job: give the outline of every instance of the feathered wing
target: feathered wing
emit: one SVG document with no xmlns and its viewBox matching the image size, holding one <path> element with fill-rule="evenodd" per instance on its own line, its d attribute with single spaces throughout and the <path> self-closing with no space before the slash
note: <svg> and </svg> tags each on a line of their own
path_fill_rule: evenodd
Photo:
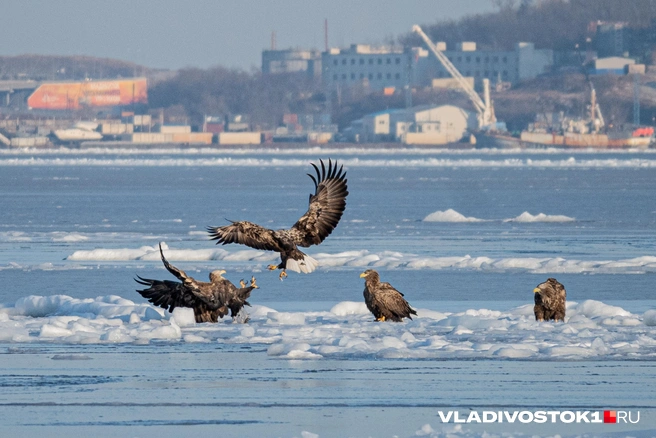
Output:
<svg viewBox="0 0 656 438">
<path fill-rule="evenodd" d="M 240 221 L 236 222 L 232 222 L 228 225 L 220 227 L 208 227 L 207 229 L 212 240 L 217 240 L 217 244 L 223 244 L 236 243 L 245 245 L 255 249 L 275 251 L 281 251 L 281 248 L 274 234 L 274 231 L 263 227 L 248 221 Z"/>
<path fill-rule="evenodd" d="M 136 282 L 149 288 L 136 291 L 153 304 L 171 312 L 177 307 L 195 307 L 204 303 L 183 284 L 178 282 L 165 280 L 158 280 L 148 279 L 137 276 Z"/>
<path fill-rule="evenodd" d="M 412 319 L 411 314 L 417 315 L 415 310 L 411 308 L 408 302 L 403 298 L 403 294 L 388 283 L 384 282 L 380 282 L 378 288 L 377 295 L 377 299 L 381 302 L 383 307 L 388 311 L 390 315 L 386 315 L 386 317 L 395 321 L 400 321 L 406 317 Z"/>
<path fill-rule="evenodd" d="M 200 293 L 200 286 L 196 280 L 191 277 L 187 276 L 185 272 L 170 264 L 164 255 L 161 243 L 160 242 L 159 247 L 162 262 L 167 270 L 182 282 L 184 286 L 190 289 L 189 292 L 194 293 Z"/>
<path fill-rule="evenodd" d="M 346 205 L 346 198 L 348 194 L 346 174 L 343 170 L 343 166 L 338 166 L 329 159 L 327 170 L 324 163 L 321 159 L 321 171 L 313 162 L 312 165 L 316 172 L 316 177 L 308 173 L 315 185 L 315 193 L 309 197 L 309 207 L 307 211 L 292 227 L 295 242 L 298 246 L 307 247 L 320 244 L 334 230 L 342 216 Z"/>
</svg>

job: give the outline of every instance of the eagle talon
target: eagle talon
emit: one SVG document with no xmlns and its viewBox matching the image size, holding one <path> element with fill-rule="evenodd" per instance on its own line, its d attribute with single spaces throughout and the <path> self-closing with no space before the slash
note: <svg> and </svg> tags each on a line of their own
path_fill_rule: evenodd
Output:
<svg viewBox="0 0 656 438">
<path fill-rule="evenodd" d="M 260 287 L 256 284 L 256 280 L 254 276 L 252 276 L 250 286 L 256 289 Z"/>
<path fill-rule="evenodd" d="M 282 281 L 288 276 L 285 270 L 283 269 L 280 274 L 279 277 L 280 281 Z"/>
<path fill-rule="evenodd" d="M 239 283 L 241 288 L 245 288 L 246 286 L 246 284 L 242 278 Z"/>
<path fill-rule="evenodd" d="M 269 265 L 268 264 L 267 269 L 272 271 L 274 270 L 277 270 L 278 268 L 278 266 L 274 265 Z"/>
</svg>

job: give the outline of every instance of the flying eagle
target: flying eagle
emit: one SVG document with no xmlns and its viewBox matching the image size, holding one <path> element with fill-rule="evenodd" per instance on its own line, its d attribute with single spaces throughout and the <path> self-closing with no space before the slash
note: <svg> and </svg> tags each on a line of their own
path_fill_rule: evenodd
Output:
<svg viewBox="0 0 656 438">
<path fill-rule="evenodd" d="M 150 302 L 171 312 L 177 307 L 188 307 L 194 310 L 195 319 L 197 323 L 208 322 L 218 322 L 218 318 L 222 318 L 230 311 L 233 321 L 244 305 L 250 306 L 247 300 L 252 290 L 258 288 L 255 278 L 253 276 L 248 287 L 242 280 L 240 284 L 241 288 L 238 288 L 222 276 L 226 270 L 216 270 L 209 273 L 210 282 L 200 282 L 190 277 L 183 271 L 170 264 L 166 259 L 160 243 L 159 247 L 162 261 L 167 270 L 182 282 L 146 279 L 139 276 L 135 279 L 138 283 L 149 287 L 143 290 L 136 291 Z"/>
<path fill-rule="evenodd" d="M 417 315 L 417 312 L 411 308 L 407 301 L 403 298 L 403 294 L 397 290 L 387 282 L 380 282 L 379 274 L 374 270 L 367 270 L 360 275 L 361 278 L 365 278 L 364 298 L 367 307 L 375 317 L 377 321 L 384 321 L 389 320 L 397 322 L 401 322 L 403 318 L 407 318 L 412 319 L 411 314 Z"/>
<path fill-rule="evenodd" d="M 276 251 L 280 253 L 281 261 L 280 265 L 268 265 L 269 270 L 281 269 L 280 280 L 287 276 L 286 269 L 298 272 L 309 273 L 314 271 L 318 264 L 316 260 L 300 251 L 298 247 L 307 247 L 320 244 L 336 227 L 345 209 L 348 192 L 346 174 L 343 168 L 330 160 L 327 168 L 321 159 L 321 171 L 316 164 L 311 163 L 316 172 L 316 177 L 308 173 L 315 186 L 315 193 L 309 195 L 309 207 L 306 213 L 289 229 L 271 230 L 247 221 L 238 221 L 222 227 L 207 227 L 212 240 L 217 240 L 217 244 L 239 243 L 260 250 Z"/>
<path fill-rule="evenodd" d="M 566 309 L 566 291 L 563 285 L 554 278 L 548 278 L 546 281 L 540 284 L 533 290 L 535 303 L 534 310 L 535 317 L 537 321 L 553 320 L 558 321 L 564 321 Z"/>
</svg>

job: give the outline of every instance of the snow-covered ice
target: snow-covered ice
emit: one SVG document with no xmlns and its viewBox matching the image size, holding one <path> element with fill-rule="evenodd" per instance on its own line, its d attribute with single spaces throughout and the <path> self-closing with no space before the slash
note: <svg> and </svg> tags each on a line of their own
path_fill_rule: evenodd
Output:
<svg viewBox="0 0 656 438">
<path fill-rule="evenodd" d="M 452 209 L 449 209 L 445 211 L 437 211 L 430 214 L 426 216 L 423 220 L 425 222 L 481 222 L 484 220 L 473 217 L 467 217 L 460 213 Z"/>
<path fill-rule="evenodd" d="M 366 250 L 356 250 L 337 253 L 315 253 L 309 254 L 319 262 L 319 268 L 350 267 L 400 269 L 423 269 L 440 270 L 447 269 L 480 270 L 502 272 L 512 271 L 538 273 L 647 273 L 656 272 L 656 256 L 645 256 L 620 260 L 587 260 L 567 259 L 560 257 L 516 257 L 496 258 L 468 255 L 449 257 L 428 256 L 394 251 L 373 252 Z M 274 252 L 251 250 L 197 249 L 167 249 L 166 256 L 169 261 L 220 261 L 265 263 L 276 260 L 279 256 Z M 138 248 L 118 248 L 112 249 L 98 248 L 91 250 L 78 250 L 69 255 L 65 260 L 81 262 L 114 261 L 130 261 L 134 260 L 159 261 L 160 255 L 157 246 L 142 246 Z"/>
<path fill-rule="evenodd" d="M 498 359 L 581 359 L 602 357 L 616 359 L 656 359 L 656 311 L 650 309 L 643 314 L 633 314 L 619 307 L 592 300 L 568 302 L 566 323 L 535 322 L 531 304 L 502 311 L 477 308 L 455 313 L 442 312 L 438 309 L 419 309 L 414 320 L 401 323 L 376 323 L 363 302 L 339 302 L 328 312 L 279 312 L 268 307 L 255 305 L 249 311 L 251 319 L 249 324 L 235 324 L 228 318 L 216 324 L 195 324 L 191 309 L 176 309 L 173 314 L 147 304 L 142 304 L 117 296 L 105 296 L 92 299 L 77 299 L 62 295 L 47 296 L 28 296 L 0 307 L 0 341 L 14 343 L 97 344 L 150 342 L 155 340 L 173 342 L 211 342 L 254 345 L 267 344 L 269 356 L 292 359 L 351 358 L 375 358 Z"/>
</svg>

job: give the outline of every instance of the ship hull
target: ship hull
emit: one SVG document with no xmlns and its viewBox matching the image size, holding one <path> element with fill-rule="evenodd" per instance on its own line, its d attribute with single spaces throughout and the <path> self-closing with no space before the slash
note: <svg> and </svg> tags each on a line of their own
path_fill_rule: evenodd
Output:
<svg viewBox="0 0 656 438">
<path fill-rule="evenodd" d="M 649 147 L 651 142 L 651 137 L 635 137 L 628 133 L 621 132 L 606 134 L 588 134 L 566 133 L 562 134 L 546 133 L 537 133 L 525 131 L 521 135 L 520 140 L 528 147 L 543 147 L 580 148 L 598 148 L 602 149 L 631 148 L 645 149 Z"/>
</svg>

